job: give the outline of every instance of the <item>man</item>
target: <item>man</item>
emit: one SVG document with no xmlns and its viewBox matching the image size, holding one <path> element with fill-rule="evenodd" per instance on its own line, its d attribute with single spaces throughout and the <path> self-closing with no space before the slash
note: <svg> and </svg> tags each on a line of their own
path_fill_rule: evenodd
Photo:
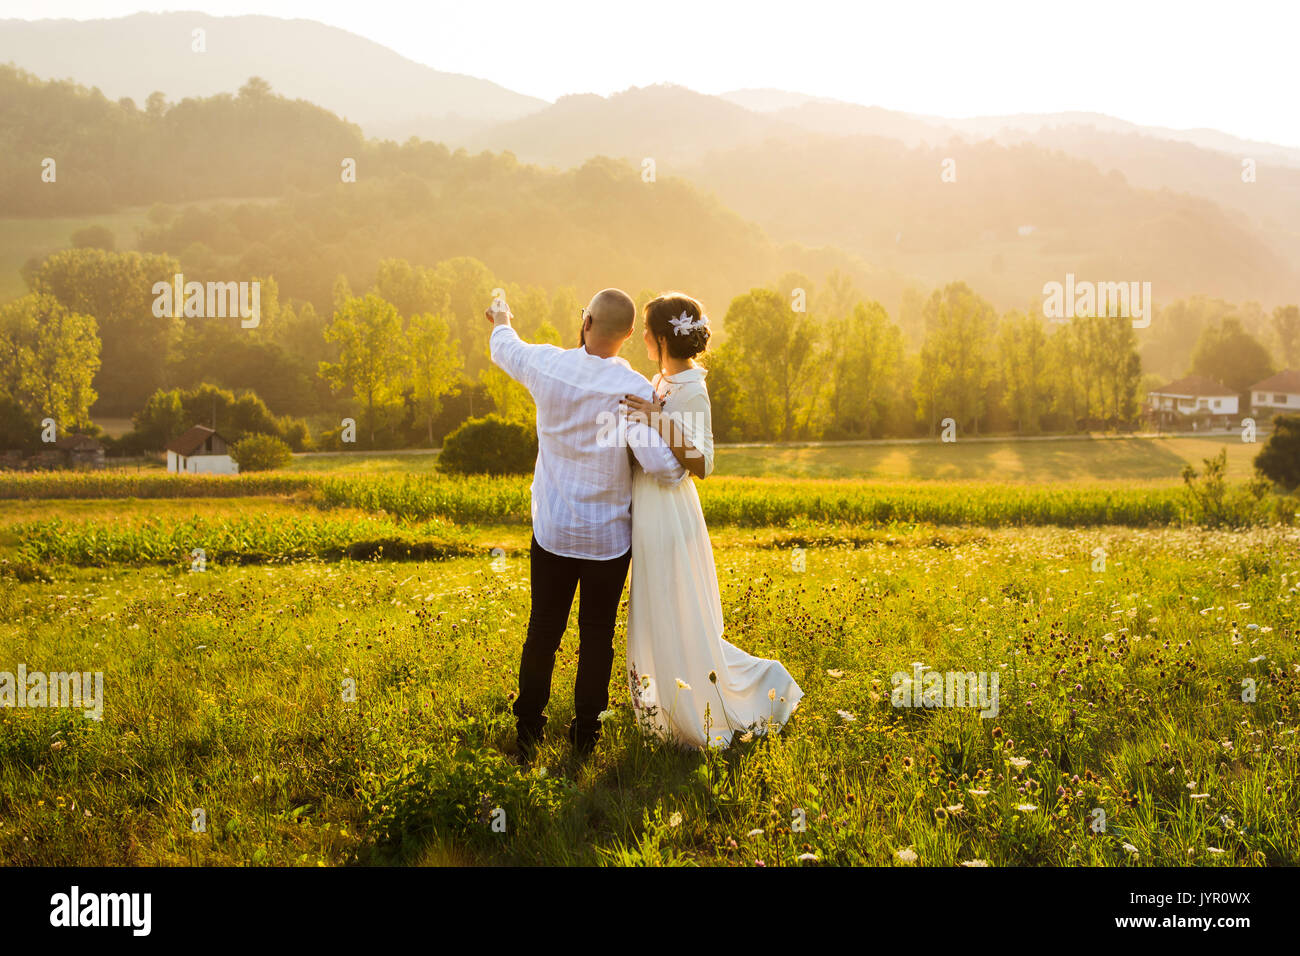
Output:
<svg viewBox="0 0 1300 956">
<path fill-rule="evenodd" d="M 579 662 L 569 739 L 580 757 L 592 751 L 600 732 L 600 714 L 607 708 L 615 622 L 631 556 L 631 465 L 628 447 L 649 476 L 673 484 L 687 474 L 658 433 L 642 422 L 628 422 L 625 441 L 610 441 L 601 424 L 618 411 L 619 400 L 629 393 L 653 399 L 651 384 L 616 355 L 632 333 L 636 308 L 628 294 L 613 288 L 596 293 L 583 313 L 581 346 L 571 349 L 522 342 L 510 324 L 510 311 L 500 299 L 486 314 L 493 325 L 489 343 L 492 361 L 529 390 L 537 407 L 538 453 L 532 487 L 531 612 L 520 664 L 519 695 L 514 704 L 520 755 L 530 761 L 542 736 L 556 653 L 567 625 L 575 590 L 579 589 Z"/>
</svg>

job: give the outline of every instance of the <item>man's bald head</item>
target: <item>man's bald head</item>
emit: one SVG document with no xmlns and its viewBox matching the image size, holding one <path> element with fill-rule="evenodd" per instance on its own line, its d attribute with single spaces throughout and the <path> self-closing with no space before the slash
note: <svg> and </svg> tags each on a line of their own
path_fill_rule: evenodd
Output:
<svg viewBox="0 0 1300 956">
<path fill-rule="evenodd" d="M 588 304 L 584 321 L 583 339 L 589 350 L 594 353 L 614 355 L 630 335 L 635 321 L 636 310 L 634 300 L 623 291 L 615 288 L 607 288 L 595 294 Z"/>
</svg>

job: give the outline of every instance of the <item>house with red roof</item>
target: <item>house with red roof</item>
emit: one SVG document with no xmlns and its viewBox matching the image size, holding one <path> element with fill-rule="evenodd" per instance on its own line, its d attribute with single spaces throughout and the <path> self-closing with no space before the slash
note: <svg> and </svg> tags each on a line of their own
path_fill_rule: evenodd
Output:
<svg viewBox="0 0 1300 956">
<path fill-rule="evenodd" d="M 166 444 L 168 471 L 173 473 L 238 474 L 238 466 L 229 453 L 229 443 L 213 429 L 205 426 L 196 425 Z"/>
<path fill-rule="evenodd" d="M 1251 412 L 1258 419 L 1270 419 L 1276 414 L 1289 412 L 1300 413 L 1300 370 L 1287 369 L 1254 384 L 1250 389 Z"/>
<path fill-rule="evenodd" d="M 1194 430 L 1198 427 L 1227 428 L 1235 424 L 1239 415 L 1239 395 L 1230 388 L 1204 376 L 1190 375 L 1147 393 L 1150 412 L 1159 426 Z"/>
</svg>

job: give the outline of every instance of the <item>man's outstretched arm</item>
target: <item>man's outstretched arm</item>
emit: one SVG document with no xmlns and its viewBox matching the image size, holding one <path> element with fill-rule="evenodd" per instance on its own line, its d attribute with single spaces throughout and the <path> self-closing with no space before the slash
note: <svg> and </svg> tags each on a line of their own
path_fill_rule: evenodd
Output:
<svg viewBox="0 0 1300 956">
<path fill-rule="evenodd" d="M 523 342 L 511 325 L 509 311 L 494 311 L 490 309 L 484 313 L 493 326 L 489 341 L 489 349 L 492 362 L 531 391 L 532 383 L 533 360 L 539 352 L 549 347 L 542 345 L 536 345 Z"/>
</svg>

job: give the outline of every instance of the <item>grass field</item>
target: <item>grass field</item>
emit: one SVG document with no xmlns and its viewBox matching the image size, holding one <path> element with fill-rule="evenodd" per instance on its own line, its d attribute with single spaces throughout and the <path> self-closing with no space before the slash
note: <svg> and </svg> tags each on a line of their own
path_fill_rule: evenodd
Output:
<svg viewBox="0 0 1300 956">
<path fill-rule="evenodd" d="M 239 565 L 236 553 L 192 573 L 188 559 L 143 566 L 115 559 L 93 568 L 48 561 L 52 581 L 6 581 L 0 600 L 0 669 L 103 671 L 103 721 L 58 708 L 0 710 L 0 863 L 159 864 L 532 863 L 782 865 L 919 861 L 923 864 L 1271 864 L 1300 862 L 1294 588 L 1296 537 L 1283 529 L 1209 533 L 1193 529 L 1014 529 L 824 526 L 816 540 L 784 529 L 717 527 L 714 539 L 731 641 L 787 663 L 808 696 L 783 734 L 712 754 L 685 754 L 640 736 L 617 668 L 603 743 L 588 763 L 574 763 L 565 744 L 552 739 L 527 771 L 509 760 L 509 706 L 527 610 L 526 525 L 460 528 L 475 553 L 440 561 L 306 560 Z M 891 707 L 892 676 L 916 663 L 943 671 L 1000 673 L 999 712 Z M 258 501 L 135 502 L 122 525 L 176 520 L 186 504 L 208 523 L 247 521 Z M 66 532 L 104 519 L 58 502 L 37 504 L 5 526 L 4 552 L 17 547 L 15 532 L 59 509 Z M 553 727 L 568 722 L 575 659 L 570 641 L 561 652 L 550 711 Z M 278 502 L 267 519 L 317 521 L 307 505 Z M 1240 700 L 1245 678 L 1258 685 L 1253 703 Z M 1093 571 L 1096 547 L 1107 550 L 1105 571 Z M 1105 812 L 1105 832 L 1092 832 L 1095 809 Z"/>
<path fill-rule="evenodd" d="M 117 251 L 128 251 L 138 248 L 139 232 L 149 224 L 149 206 L 138 206 L 95 215 L 60 217 L 0 217 L 0 302 L 23 296 L 27 291 L 19 271 L 30 258 L 42 259 L 52 253 L 70 246 L 72 234 L 88 226 L 104 226 L 114 234 Z M 204 208 L 225 202 L 245 202 L 262 203 L 278 201 L 274 198 L 230 199 L 208 199 L 172 204 L 177 210 L 195 206 Z"/>
<path fill-rule="evenodd" d="M 1000 483 L 1179 483 L 1183 466 L 1190 464 L 1199 468 L 1203 460 L 1227 449 L 1229 478 L 1239 480 L 1249 477 L 1262 444 L 1248 444 L 1231 437 L 1174 437 L 1158 438 L 1066 438 L 1023 441 L 1011 440 L 881 443 L 856 445 L 720 446 L 716 455 L 716 475 L 737 477 L 826 478 L 895 482 L 906 481 L 994 481 Z M 433 473 L 437 468 L 437 452 L 422 451 L 365 453 L 315 453 L 295 456 L 285 471 L 324 474 L 392 475 Z M 162 462 L 132 463 L 126 471 L 163 471 Z M 115 435 L 127 429 L 123 420 L 106 420 L 99 423 Z"/>
<path fill-rule="evenodd" d="M 139 230 L 148 223 L 148 208 L 134 207 L 117 212 L 91 216 L 40 218 L 10 217 L 0 218 L 0 302 L 23 296 L 28 291 L 20 275 L 20 270 L 31 257 L 40 259 L 71 244 L 71 237 L 77 230 L 94 225 L 103 225 L 114 233 L 118 250 L 136 249 Z"/>
<path fill-rule="evenodd" d="M 66 708 L 0 708 L 0 864 L 150 864 L 546 863 L 727 865 L 906 864 L 1264 865 L 1300 863 L 1296 621 L 1297 533 L 1282 525 L 1210 532 L 1186 523 L 1184 492 L 1171 483 L 1059 482 L 1032 484 L 711 479 L 699 486 L 713 532 L 729 639 L 752 652 L 782 659 L 808 695 L 784 733 L 710 754 L 684 753 L 640 735 L 617 664 L 602 745 L 581 764 L 557 734 L 528 769 L 512 761 L 510 704 L 527 613 L 528 478 L 462 480 L 378 470 L 201 478 L 150 473 L 4 476 L 0 492 L 0 671 L 103 672 L 103 720 Z M 922 665 L 940 674 L 999 675 L 996 708 L 892 706 L 895 679 Z M 557 664 L 550 718 L 561 729 L 570 717 L 575 660 L 571 634 Z"/>
<path fill-rule="evenodd" d="M 1084 484 L 896 483 L 725 477 L 711 479 L 699 489 L 705 516 L 712 523 L 752 527 L 844 523 L 857 525 L 920 522 L 948 525 L 1100 525 L 1161 526 L 1184 520 L 1188 499 L 1183 489 L 1165 483 L 1131 487 L 1118 483 Z M 9 476 L 0 481 L 0 499 L 185 499 L 258 497 L 295 499 L 324 509 L 353 508 L 414 521 L 441 519 L 460 524 L 528 523 L 530 512 L 528 476 L 460 478 L 435 474 L 402 475 L 258 473 L 237 476 L 185 475 L 105 471 L 80 473 L 40 473 Z M 121 505 L 105 506 L 103 514 L 116 521 Z"/>
<path fill-rule="evenodd" d="M 971 480 L 1009 482 L 1177 481 L 1186 463 L 1199 467 L 1202 461 L 1227 448 L 1230 478 L 1243 479 L 1253 473 L 1253 460 L 1262 446 L 1230 438 L 1171 437 L 1167 438 L 1066 438 L 1049 440 L 928 442 L 913 444 L 840 445 L 801 447 L 724 448 L 718 453 L 717 468 L 720 474 L 801 478 L 856 478 L 887 481 L 917 480 Z"/>
<path fill-rule="evenodd" d="M 436 471 L 438 456 L 436 450 L 400 453 L 348 453 L 330 454 L 320 453 L 295 456 L 286 470 L 294 472 L 305 472 L 323 474 L 337 473 L 372 474 L 430 473 Z"/>
<path fill-rule="evenodd" d="M 1262 446 L 1227 437 L 1179 437 L 1161 438 L 1065 438 L 1057 440 L 936 442 L 857 445 L 722 447 L 717 451 L 716 470 L 722 476 L 801 478 L 847 478 L 887 481 L 972 480 L 1006 482 L 1150 481 L 1177 482 L 1186 463 L 1195 465 L 1227 448 L 1230 478 L 1243 480 L 1253 472 L 1253 460 Z M 433 471 L 436 467 L 436 454 L 325 454 L 294 457 L 290 471 L 388 473 Z"/>
</svg>

